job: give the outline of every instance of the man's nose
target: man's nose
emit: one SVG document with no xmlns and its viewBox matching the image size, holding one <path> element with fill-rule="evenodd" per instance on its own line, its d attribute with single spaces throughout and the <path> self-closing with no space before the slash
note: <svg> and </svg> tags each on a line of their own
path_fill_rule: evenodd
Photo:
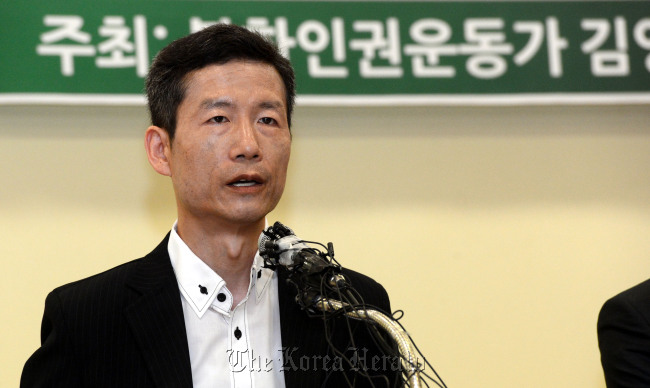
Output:
<svg viewBox="0 0 650 388">
<path fill-rule="evenodd" d="M 261 159 L 261 151 L 259 145 L 257 132 L 254 124 L 247 121 L 237 124 L 235 134 L 233 141 L 233 145 L 231 149 L 231 159 L 248 160 Z"/>
</svg>

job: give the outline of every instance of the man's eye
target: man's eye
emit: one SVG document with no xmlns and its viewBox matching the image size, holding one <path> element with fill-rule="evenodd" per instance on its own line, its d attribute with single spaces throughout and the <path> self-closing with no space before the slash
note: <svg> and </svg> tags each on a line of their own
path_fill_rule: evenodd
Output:
<svg viewBox="0 0 650 388">
<path fill-rule="evenodd" d="M 217 123 L 223 123 L 227 121 L 227 118 L 224 116 L 215 116 L 210 119 L 210 121 Z"/>
<path fill-rule="evenodd" d="M 276 120 L 272 118 L 268 117 L 264 117 L 259 120 L 262 124 L 269 125 L 271 125 L 276 123 Z"/>
</svg>

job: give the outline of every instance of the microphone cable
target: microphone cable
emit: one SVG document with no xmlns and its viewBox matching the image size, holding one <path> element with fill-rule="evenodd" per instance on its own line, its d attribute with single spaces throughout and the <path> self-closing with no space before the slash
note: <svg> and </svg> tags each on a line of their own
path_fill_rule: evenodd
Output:
<svg viewBox="0 0 650 388">
<path fill-rule="evenodd" d="M 365 379 L 373 387 L 390 387 L 390 374 L 394 373 L 394 387 L 404 387 L 412 376 L 405 369 L 403 364 L 410 365 L 420 376 L 420 383 L 429 388 L 431 383 L 440 388 L 448 388 L 441 377 L 422 353 L 399 320 L 405 315 L 401 309 L 391 313 L 370 304 L 366 304 L 362 296 L 348 281 L 342 273 L 342 267 L 334 257 L 334 250 L 331 242 L 326 246 L 321 243 L 299 239 L 290 228 L 277 222 L 262 233 L 259 240 L 259 249 L 266 267 L 285 272 L 287 276 L 287 282 L 295 288 L 297 294 L 296 301 L 309 317 L 322 319 L 325 333 L 325 339 L 331 352 L 345 363 L 348 369 L 343 371 L 342 375 L 349 387 L 354 387 L 358 377 Z M 357 365 L 354 360 L 360 361 L 359 349 L 356 345 L 354 332 L 360 329 L 364 329 L 377 350 L 384 356 L 384 366 L 386 358 L 397 363 L 397 367 L 384 368 L 383 374 L 370 374 L 367 365 Z M 367 310 L 374 310 L 388 317 L 405 332 L 415 350 L 416 366 L 397 350 L 396 345 L 388 333 L 382 335 L 376 322 L 369 318 Z M 347 350 L 351 349 L 357 353 L 349 357 L 342 350 L 337 348 L 332 337 L 337 323 L 343 323 L 349 338 Z M 344 305 L 337 310 L 330 300 L 339 301 Z M 346 314 L 352 312 L 358 312 L 353 319 Z M 330 376 L 330 372 L 321 386 L 325 385 Z M 325 252 L 311 246 L 321 246 Z M 326 304 L 322 308 L 318 308 L 317 303 Z M 427 366 L 433 374 L 424 372 Z M 353 325 L 352 320 L 363 326 Z M 350 378 L 346 372 L 354 372 Z"/>
</svg>

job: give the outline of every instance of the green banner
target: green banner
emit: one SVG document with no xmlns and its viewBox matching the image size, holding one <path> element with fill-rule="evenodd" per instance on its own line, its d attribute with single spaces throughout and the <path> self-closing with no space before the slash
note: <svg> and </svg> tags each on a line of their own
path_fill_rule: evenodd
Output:
<svg viewBox="0 0 650 388">
<path fill-rule="evenodd" d="M 271 36 L 291 60 L 296 70 L 299 103 L 326 104 L 400 102 L 410 103 L 486 101 L 512 103 L 523 101 L 606 101 L 650 102 L 650 1 L 317 1 L 68 0 L 62 1 L 22 0 L 1 2 L 0 13 L 2 23 L 0 69 L 0 103 L 76 102 L 81 103 L 142 103 L 143 79 L 154 55 L 172 40 L 216 22 L 239 24 Z"/>
</svg>

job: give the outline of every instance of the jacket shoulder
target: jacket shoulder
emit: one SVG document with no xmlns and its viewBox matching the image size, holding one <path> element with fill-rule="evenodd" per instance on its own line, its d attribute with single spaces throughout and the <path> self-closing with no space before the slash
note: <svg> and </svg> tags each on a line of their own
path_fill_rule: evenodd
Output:
<svg viewBox="0 0 650 388">
<path fill-rule="evenodd" d="M 98 274 L 58 287 L 51 292 L 50 296 L 56 296 L 62 300 L 82 298 L 100 298 L 104 301 L 109 301 L 107 297 L 123 290 L 127 285 L 132 284 L 147 287 L 154 285 L 163 279 L 173 276 L 173 272 L 167 251 L 167 236 L 155 249 L 145 256 L 122 264 Z"/>
<path fill-rule="evenodd" d="M 372 278 L 366 275 L 348 268 L 342 268 L 342 273 L 347 277 L 349 281 L 354 283 L 358 283 L 358 286 L 366 288 L 375 289 L 379 289 L 379 288 L 383 289 L 383 286 Z"/>
<path fill-rule="evenodd" d="M 363 298 L 365 303 L 379 308 L 390 315 L 390 303 L 388 293 L 382 285 L 369 276 L 363 274 L 347 268 L 343 268 L 342 273 L 348 280 L 352 289 L 356 290 Z"/>
<path fill-rule="evenodd" d="M 606 311 L 612 306 L 623 306 L 635 310 L 643 316 L 650 322 L 650 279 L 647 280 L 632 287 L 616 295 L 608 300 L 603 306 L 603 310 Z"/>
<path fill-rule="evenodd" d="M 646 302 L 644 301 L 650 300 L 650 279 L 648 279 L 618 294 L 619 297 L 631 299 L 632 300 Z"/>
<path fill-rule="evenodd" d="M 56 295 L 63 299 L 73 297 L 76 295 L 85 295 L 100 292 L 105 289 L 116 289 L 118 285 L 123 285 L 135 270 L 144 258 L 139 258 L 126 263 L 121 264 L 115 267 L 105 271 L 80 280 L 75 281 L 55 288 L 50 295 Z"/>
<path fill-rule="evenodd" d="M 650 360 L 650 279 L 639 284 L 614 296 L 604 304 L 599 314 L 597 326 L 598 339 L 605 379 L 608 387 L 645 387 L 650 386 L 650 371 L 648 367 Z"/>
</svg>

